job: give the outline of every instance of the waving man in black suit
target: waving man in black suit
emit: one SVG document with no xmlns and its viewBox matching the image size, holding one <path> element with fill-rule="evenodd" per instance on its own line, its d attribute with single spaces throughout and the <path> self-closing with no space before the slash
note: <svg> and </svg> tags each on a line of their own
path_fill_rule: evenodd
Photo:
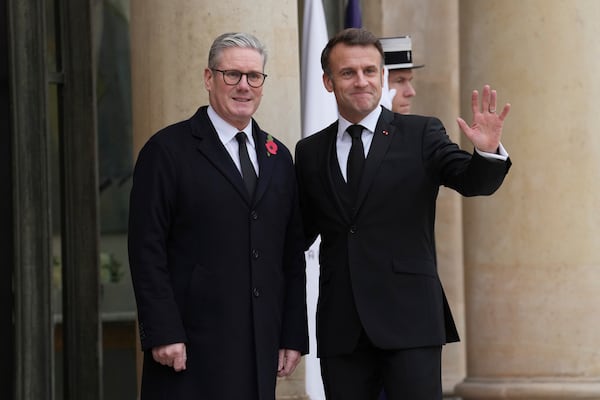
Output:
<svg viewBox="0 0 600 400">
<path fill-rule="evenodd" d="M 466 196 L 491 195 L 501 184 L 511 164 L 500 142 L 503 124 L 510 108 L 508 104 L 496 115 L 497 93 L 485 85 L 480 99 L 477 90 L 472 95 L 473 122 L 470 126 L 458 118 L 459 126 L 475 147 L 473 154 L 466 152 L 450 141 L 441 122 L 437 118 L 398 114 L 378 106 L 382 88 L 384 54 L 380 43 L 372 33 L 361 29 L 347 29 L 332 38 L 322 53 L 323 80 L 327 90 L 335 94 L 339 112 L 339 120 L 321 131 L 300 141 L 296 148 L 296 166 L 300 191 L 300 202 L 308 246 L 320 233 L 320 290 L 317 311 L 317 342 L 326 396 L 331 400 L 376 400 L 383 386 L 389 400 L 441 400 L 441 345 L 459 339 L 437 272 L 434 233 L 435 206 L 440 184 L 447 186 Z"/>
<path fill-rule="evenodd" d="M 261 101 L 266 55 L 264 47 L 252 34 L 233 33 L 220 36 L 213 43 L 204 77 L 210 105 L 202 107 L 189 119 L 165 128 L 152 136 L 140 152 L 135 169 L 130 208 L 129 243 L 130 264 L 138 309 L 141 344 L 144 352 L 141 400 L 224 399 L 275 400 L 276 377 L 291 375 L 302 355 L 308 351 L 305 290 L 305 269 L 301 221 L 298 207 L 297 188 L 291 155 L 284 145 L 262 130 L 252 118 Z"/>
</svg>

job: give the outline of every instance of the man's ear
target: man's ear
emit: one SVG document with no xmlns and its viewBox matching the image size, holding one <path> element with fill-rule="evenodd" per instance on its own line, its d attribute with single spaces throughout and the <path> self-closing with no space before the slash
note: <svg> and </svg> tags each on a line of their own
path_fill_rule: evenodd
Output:
<svg viewBox="0 0 600 400">
<path fill-rule="evenodd" d="M 323 82 L 325 87 L 328 92 L 333 92 L 333 88 L 334 88 L 333 82 L 329 74 L 325 73 L 323 75 Z"/>
<path fill-rule="evenodd" d="M 204 84 L 207 91 L 210 91 L 213 77 L 213 72 L 207 66 L 204 71 Z"/>
</svg>

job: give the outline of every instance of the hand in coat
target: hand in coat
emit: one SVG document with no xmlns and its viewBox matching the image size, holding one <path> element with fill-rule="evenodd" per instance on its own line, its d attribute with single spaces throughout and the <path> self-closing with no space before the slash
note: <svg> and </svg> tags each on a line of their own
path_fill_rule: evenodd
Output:
<svg viewBox="0 0 600 400">
<path fill-rule="evenodd" d="M 294 371 L 301 359 L 301 353 L 295 350 L 285 349 L 279 349 L 279 355 L 278 370 L 277 374 L 279 377 L 283 377 L 291 375 Z"/>
<path fill-rule="evenodd" d="M 174 344 L 164 345 L 153 348 L 152 351 L 153 359 L 157 362 L 164 365 L 171 367 L 178 372 L 186 369 L 186 362 L 187 358 L 186 351 L 186 347 L 184 343 L 176 343 Z"/>
<path fill-rule="evenodd" d="M 481 110 L 479 106 L 479 94 L 477 90 L 472 91 L 472 104 L 473 120 L 470 127 L 460 116 L 457 120 L 459 127 L 478 150 L 490 153 L 496 153 L 499 147 L 501 137 L 502 133 L 503 123 L 510 109 L 510 103 L 505 104 L 500 115 L 496 114 L 497 95 L 496 90 L 491 90 L 490 85 L 485 85 L 482 92 Z"/>
</svg>

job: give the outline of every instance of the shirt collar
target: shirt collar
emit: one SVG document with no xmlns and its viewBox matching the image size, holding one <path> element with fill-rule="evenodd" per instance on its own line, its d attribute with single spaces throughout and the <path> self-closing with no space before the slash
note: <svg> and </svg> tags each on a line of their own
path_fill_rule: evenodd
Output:
<svg viewBox="0 0 600 400">
<path fill-rule="evenodd" d="M 359 122 L 357 124 L 361 125 L 365 128 L 371 133 L 375 132 L 377 122 L 382 111 L 382 107 L 378 106 L 370 113 L 363 119 Z M 340 138 L 349 126 L 354 125 L 339 114 L 338 133 L 338 139 Z"/>
<path fill-rule="evenodd" d="M 235 139 L 236 134 L 240 131 L 220 117 L 214 109 L 209 105 L 207 111 L 207 113 L 216 131 L 219 138 L 224 145 Z M 249 144 L 255 149 L 254 139 L 252 133 L 252 119 L 249 123 L 242 131 L 246 133 L 248 140 Z"/>
</svg>

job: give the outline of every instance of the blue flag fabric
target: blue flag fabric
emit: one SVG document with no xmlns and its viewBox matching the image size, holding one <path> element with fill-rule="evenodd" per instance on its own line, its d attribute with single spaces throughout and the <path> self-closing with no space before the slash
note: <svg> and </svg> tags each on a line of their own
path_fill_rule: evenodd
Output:
<svg viewBox="0 0 600 400">
<path fill-rule="evenodd" d="M 362 28 L 362 21 L 360 5 L 360 0 L 349 0 L 346 7 L 345 22 L 345 28 Z"/>
</svg>

